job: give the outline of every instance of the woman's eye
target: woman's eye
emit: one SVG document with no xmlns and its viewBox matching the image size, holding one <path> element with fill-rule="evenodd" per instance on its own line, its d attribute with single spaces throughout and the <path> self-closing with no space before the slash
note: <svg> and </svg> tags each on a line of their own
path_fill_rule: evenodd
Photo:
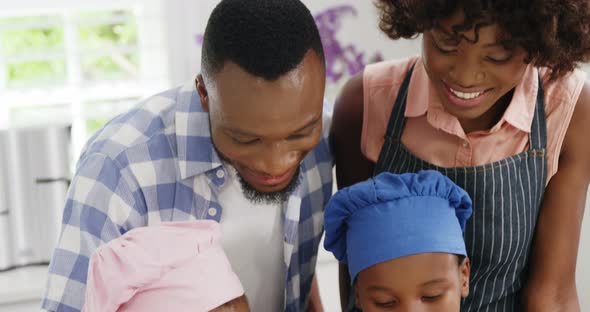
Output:
<svg viewBox="0 0 590 312">
<path fill-rule="evenodd" d="M 456 48 L 446 47 L 444 48 L 442 47 L 434 41 L 433 42 L 433 46 L 440 52 L 444 54 L 448 54 L 457 51 L 457 49 Z"/>
<path fill-rule="evenodd" d="M 430 33 L 430 39 L 435 49 L 444 54 L 451 53 L 457 51 L 457 48 L 460 42 L 460 40 L 438 32 L 434 31 L 434 32 Z"/>
<path fill-rule="evenodd" d="M 509 56 L 501 58 L 493 57 L 487 57 L 487 60 L 493 63 L 495 63 L 500 64 L 505 63 L 511 60 L 512 56 L 513 55 L 509 55 Z"/>
</svg>

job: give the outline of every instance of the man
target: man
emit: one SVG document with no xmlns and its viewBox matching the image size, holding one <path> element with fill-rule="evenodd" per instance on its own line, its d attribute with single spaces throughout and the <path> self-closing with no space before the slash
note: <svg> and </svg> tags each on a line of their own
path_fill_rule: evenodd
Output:
<svg viewBox="0 0 590 312">
<path fill-rule="evenodd" d="M 206 219 L 218 221 L 224 234 L 224 248 L 234 269 L 241 280 L 252 311 L 301 311 L 307 308 L 314 278 L 316 255 L 323 228 L 323 208 L 332 193 L 332 164 L 327 138 L 328 121 L 322 112 L 325 74 L 321 41 L 312 16 L 299 0 L 222 0 L 211 14 L 204 36 L 202 59 L 202 74 L 184 86 L 161 93 L 144 101 L 129 112 L 114 119 L 92 137 L 78 163 L 64 212 L 62 234 L 52 260 L 43 308 L 50 311 L 79 311 L 83 305 L 89 258 L 97 247 L 137 227 L 155 225 L 161 222 Z"/>
</svg>

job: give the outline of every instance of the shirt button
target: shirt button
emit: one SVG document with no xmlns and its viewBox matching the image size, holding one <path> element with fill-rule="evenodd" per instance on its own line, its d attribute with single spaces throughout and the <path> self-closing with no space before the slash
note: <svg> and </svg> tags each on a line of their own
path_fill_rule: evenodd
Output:
<svg viewBox="0 0 590 312">
<path fill-rule="evenodd" d="M 222 178 L 225 176 L 225 172 L 221 169 L 216 172 L 216 176 L 221 179 Z"/>
<path fill-rule="evenodd" d="M 213 207 L 212 207 L 208 209 L 208 212 L 209 216 L 214 217 L 217 213 L 217 209 Z"/>
<path fill-rule="evenodd" d="M 467 141 L 463 141 L 463 144 L 462 144 L 464 148 L 467 148 L 469 146 L 469 142 Z"/>
</svg>

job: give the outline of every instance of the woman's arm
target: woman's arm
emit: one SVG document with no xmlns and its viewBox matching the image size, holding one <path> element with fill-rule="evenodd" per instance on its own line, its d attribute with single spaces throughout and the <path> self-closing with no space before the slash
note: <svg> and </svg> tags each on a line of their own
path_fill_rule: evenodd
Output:
<svg viewBox="0 0 590 312">
<path fill-rule="evenodd" d="M 361 137 L 363 117 L 363 96 L 362 73 L 360 73 L 349 80 L 340 93 L 336 101 L 333 118 L 331 132 L 331 138 L 334 150 L 336 169 L 337 184 L 339 189 L 367 179 L 371 177 L 373 171 L 374 163 L 365 158 L 361 151 Z M 346 312 L 350 291 L 350 279 L 347 266 L 340 263 L 339 273 L 340 293 L 342 310 Z"/>
<path fill-rule="evenodd" d="M 323 306 L 321 301 L 321 297 L 319 291 L 319 287 L 317 279 L 317 274 L 314 274 L 311 287 L 310 295 L 310 299 L 307 311 L 310 312 L 322 312 L 324 311 Z"/>
<path fill-rule="evenodd" d="M 527 311 L 575 312 L 580 310 L 575 281 L 576 266 L 582 221 L 590 177 L 590 83 L 586 82 L 578 101 L 570 124 L 566 134 L 559 160 L 559 169 L 547 186 L 536 229 L 530 263 L 530 276 L 523 292 L 524 305 Z"/>
</svg>

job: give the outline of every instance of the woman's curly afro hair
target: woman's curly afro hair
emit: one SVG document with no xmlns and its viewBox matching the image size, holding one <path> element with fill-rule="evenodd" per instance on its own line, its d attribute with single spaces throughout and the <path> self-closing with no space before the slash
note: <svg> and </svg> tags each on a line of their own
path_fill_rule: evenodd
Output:
<svg viewBox="0 0 590 312">
<path fill-rule="evenodd" d="M 475 28 L 476 32 L 479 27 L 495 22 L 503 32 L 503 44 L 507 47 L 522 47 L 527 53 L 527 63 L 550 68 L 552 72 L 552 79 L 558 78 L 573 70 L 578 63 L 590 61 L 590 1 L 586 0 L 429 0 L 377 0 L 376 5 L 380 12 L 380 29 L 392 39 L 412 38 L 435 27 L 439 21 L 450 16 L 459 9 L 463 9 L 465 16 L 463 23 L 452 28 L 455 33 Z"/>
</svg>

